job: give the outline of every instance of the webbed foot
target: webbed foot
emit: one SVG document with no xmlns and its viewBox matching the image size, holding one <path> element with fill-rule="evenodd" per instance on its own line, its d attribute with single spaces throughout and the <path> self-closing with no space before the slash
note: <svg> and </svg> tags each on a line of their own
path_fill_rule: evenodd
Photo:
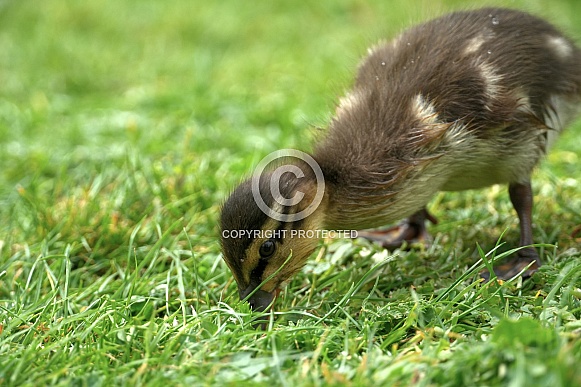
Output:
<svg viewBox="0 0 581 387">
<path fill-rule="evenodd" d="M 432 239 L 426 228 L 426 219 L 437 225 L 437 219 L 424 208 L 397 225 L 384 230 L 367 230 L 358 232 L 358 237 L 364 238 L 371 241 L 379 243 L 384 248 L 391 250 L 407 245 L 418 244 L 429 245 Z"/>
<path fill-rule="evenodd" d="M 521 235 L 520 238 L 520 246 L 528 246 L 533 244 L 532 231 L 532 191 L 530 182 L 514 183 L 509 184 L 509 196 L 519 218 Z M 506 280 L 514 277 L 530 264 L 532 264 L 522 274 L 523 278 L 531 277 L 534 272 L 536 272 L 541 265 L 541 260 L 536 250 L 532 247 L 524 247 L 507 261 L 495 267 L 494 272 L 499 279 Z M 491 274 L 487 271 L 480 273 L 481 277 L 488 281 Z"/>
<path fill-rule="evenodd" d="M 521 276 L 525 279 L 530 277 L 538 270 L 541 265 L 541 262 L 537 252 L 531 246 L 518 251 L 518 253 L 502 263 L 494 267 L 494 272 L 497 278 L 503 280 L 509 280 L 522 272 Z M 490 279 L 490 271 L 481 271 L 480 276 L 487 281 Z"/>
</svg>

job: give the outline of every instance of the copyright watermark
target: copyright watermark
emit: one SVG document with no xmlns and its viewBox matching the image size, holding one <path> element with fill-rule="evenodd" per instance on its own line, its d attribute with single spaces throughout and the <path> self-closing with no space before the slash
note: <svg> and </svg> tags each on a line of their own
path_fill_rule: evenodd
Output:
<svg viewBox="0 0 581 387">
<path fill-rule="evenodd" d="M 292 238 L 309 238 L 324 239 L 347 238 L 351 238 L 353 239 L 358 237 L 358 232 L 355 230 L 294 230 L 278 229 L 280 230 L 222 230 L 222 236 L 224 239 L 235 238 L 242 238 L 247 237 L 253 239 L 283 239 L 290 236 Z"/>
<path fill-rule="evenodd" d="M 292 222 L 304 219 L 315 211 L 321 202 L 323 198 L 325 190 L 325 184 L 323 172 L 317 162 L 308 154 L 304 152 L 292 149 L 283 149 L 271 153 L 265 157 L 258 163 L 251 180 L 251 187 L 254 200 L 262 212 L 271 218 L 283 222 Z M 284 208 L 295 206 L 305 199 L 305 192 L 297 190 L 292 198 L 286 198 L 281 194 L 280 189 L 281 177 L 286 173 L 291 173 L 297 178 L 305 177 L 304 171 L 298 166 L 288 162 L 278 167 L 268 175 L 264 173 L 267 166 L 275 161 L 290 158 L 298 159 L 307 164 L 311 169 L 316 179 L 316 192 L 313 199 L 305 208 L 298 212 L 294 213 L 285 213 Z M 269 178 L 269 190 L 274 202 L 269 206 L 262 195 L 260 189 L 260 180 L 264 178 Z M 279 206 L 275 206 L 275 201 Z"/>
</svg>

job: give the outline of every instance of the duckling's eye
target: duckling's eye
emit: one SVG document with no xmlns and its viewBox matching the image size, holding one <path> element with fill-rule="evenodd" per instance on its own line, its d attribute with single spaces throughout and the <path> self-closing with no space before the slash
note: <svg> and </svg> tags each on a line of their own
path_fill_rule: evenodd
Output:
<svg viewBox="0 0 581 387">
<path fill-rule="evenodd" d="M 276 248 L 275 242 L 271 239 L 270 239 L 268 240 L 267 240 L 260 246 L 259 251 L 261 258 L 267 258 L 269 257 L 275 252 Z"/>
</svg>

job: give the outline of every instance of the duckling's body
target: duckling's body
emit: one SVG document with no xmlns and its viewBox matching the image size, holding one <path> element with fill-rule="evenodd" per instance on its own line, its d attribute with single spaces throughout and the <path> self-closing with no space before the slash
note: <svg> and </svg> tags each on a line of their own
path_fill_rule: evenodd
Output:
<svg viewBox="0 0 581 387">
<path fill-rule="evenodd" d="M 360 229 L 375 228 L 409 216 L 409 224 L 415 231 L 404 235 L 397 242 L 416 237 L 423 232 L 423 223 L 428 215 L 424 207 L 437 192 L 479 188 L 501 183 L 509 184 L 509 194 L 521 221 L 521 246 L 532 244 L 531 216 L 532 194 L 530 186 L 531 172 L 562 128 L 574 118 L 581 104 L 581 51 L 567 38 L 546 22 L 522 12 L 503 9 L 484 9 L 475 11 L 453 13 L 410 29 L 391 42 L 373 47 L 361 65 L 353 90 L 342 99 L 326 136 L 315 148 L 313 157 L 319 164 L 325 179 L 325 195 L 319 207 L 311 216 L 297 222 L 279 221 L 254 213 L 261 210 L 251 202 L 250 182 L 242 184 L 225 203 L 222 214 L 222 230 Z M 224 257 L 234 274 L 243 298 L 278 270 L 292 251 L 292 259 L 257 294 L 257 304 L 262 307 L 278 287 L 302 266 L 317 244 L 294 238 L 258 238 L 234 241 L 222 238 Z M 288 173 L 280 178 L 280 190 L 282 198 L 292 198 L 298 191 L 312 199 L 316 184 L 313 173 L 306 172 L 302 179 Z M 511 267 L 519 269 L 534 261 L 540 265 L 537 253 L 532 247 L 520 251 Z M 271 208 L 280 208 L 273 193 L 267 194 L 270 173 L 260 179 L 260 190 Z M 300 204 L 283 210 L 286 214 L 298 212 L 308 204 Z"/>
<path fill-rule="evenodd" d="M 392 42 L 375 47 L 361 65 L 354 88 L 340 103 L 325 140 L 317 146 L 314 155 L 325 173 L 331 201 L 325 225 L 331 228 L 345 227 L 357 229 L 375 227 L 400 219 L 420 209 L 439 191 L 455 191 L 479 188 L 501 183 L 527 183 L 532 170 L 563 126 L 571 120 L 579 106 L 581 83 L 581 56 L 573 44 L 547 23 L 516 11 L 486 9 L 478 11 L 451 14 L 408 30 Z M 381 206 L 364 206 L 348 207 L 332 204 L 346 199 L 367 201 L 370 195 L 386 197 Z"/>
</svg>

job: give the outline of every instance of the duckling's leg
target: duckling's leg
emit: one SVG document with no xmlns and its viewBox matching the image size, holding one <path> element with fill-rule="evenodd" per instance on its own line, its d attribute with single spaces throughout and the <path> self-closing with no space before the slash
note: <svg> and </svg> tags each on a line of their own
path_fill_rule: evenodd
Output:
<svg viewBox="0 0 581 387">
<path fill-rule="evenodd" d="M 524 183 L 513 183 L 509 184 L 509 196 L 518 216 L 520 224 L 520 246 L 528 246 L 533 244 L 532 231 L 532 209 L 533 199 L 532 190 L 530 182 Z M 534 263 L 521 275 L 525 278 L 530 277 L 541 265 L 540 258 L 536 250 L 532 247 L 525 247 L 517 252 L 515 256 L 504 263 L 494 268 L 495 273 L 499 279 L 507 280 L 515 276 L 532 262 Z M 482 275 L 487 279 L 487 275 Z"/>
<path fill-rule="evenodd" d="M 431 237 L 427 231 L 426 226 L 426 219 L 437 225 L 437 219 L 424 208 L 415 213 L 398 225 L 384 230 L 373 230 L 359 231 L 358 236 L 381 244 L 383 248 L 394 249 L 401 247 L 405 243 L 409 244 L 418 243 L 428 244 L 431 239 Z"/>
</svg>

